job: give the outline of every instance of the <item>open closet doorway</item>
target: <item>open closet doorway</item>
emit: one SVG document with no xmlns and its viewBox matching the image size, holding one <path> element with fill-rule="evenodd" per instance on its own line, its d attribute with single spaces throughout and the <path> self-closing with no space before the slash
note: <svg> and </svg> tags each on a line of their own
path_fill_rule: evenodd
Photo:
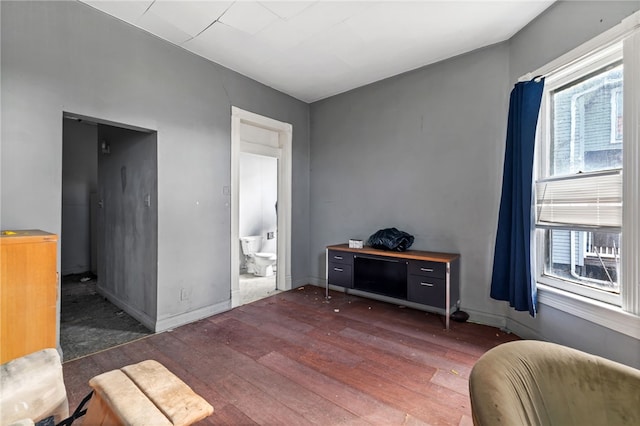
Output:
<svg viewBox="0 0 640 426">
<path fill-rule="evenodd" d="M 157 244 L 157 140 L 155 132 L 73 114 L 65 113 L 63 117 L 62 193 L 61 260 L 61 296 L 60 341 L 65 361 L 89 354 L 151 334 L 154 324 L 152 318 L 156 308 Z"/>
<path fill-rule="evenodd" d="M 232 180 L 231 249 L 231 295 L 232 307 L 251 302 L 283 290 L 291 289 L 290 241 L 291 229 L 291 151 L 292 129 L 291 125 L 232 107 L 231 176 Z"/>
</svg>

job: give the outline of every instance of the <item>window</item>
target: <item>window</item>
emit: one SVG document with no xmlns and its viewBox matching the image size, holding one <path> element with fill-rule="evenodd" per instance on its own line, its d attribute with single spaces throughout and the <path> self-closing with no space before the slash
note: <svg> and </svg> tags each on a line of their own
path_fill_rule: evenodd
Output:
<svg viewBox="0 0 640 426">
<path fill-rule="evenodd" d="M 608 55 L 590 64 L 586 69 L 580 67 L 558 79 L 549 78 L 543 100 L 546 140 L 541 140 L 540 164 L 536 189 L 536 215 L 542 259 L 541 275 L 550 279 L 556 287 L 600 300 L 619 305 L 620 243 L 622 220 L 622 169 L 623 147 L 621 143 L 611 145 L 617 135 L 619 110 L 611 99 L 622 98 L 623 77 L 622 50 L 621 45 L 615 47 Z"/>
<path fill-rule="evenodd" d="M 533 204 L 536 220 L 536 267 L 539 302 L 640 339 L 640 172 L 640 11 L 617 26 L 529 75 L 545 75 L 545 87 L 542 101 L 536 150 L 535 198 Z"/>
</svg>

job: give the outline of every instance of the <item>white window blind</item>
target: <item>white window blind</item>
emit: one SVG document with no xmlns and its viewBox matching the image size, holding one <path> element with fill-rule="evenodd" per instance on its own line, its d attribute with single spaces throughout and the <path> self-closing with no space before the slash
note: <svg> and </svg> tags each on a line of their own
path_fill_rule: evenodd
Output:
<svg viewBox="0 0 640 426">
<path fill-rule="evenodd" d="M 609 230 L 619 232 L 622 226 L 622 173 L 620 169 L 601 172 L 580 173 L 575 175 L 542 179 L 536 182 L 536 200 L 537 226 L 541 227 L 591 230 L 595 228 L 610 228 Z"/>
</svg>

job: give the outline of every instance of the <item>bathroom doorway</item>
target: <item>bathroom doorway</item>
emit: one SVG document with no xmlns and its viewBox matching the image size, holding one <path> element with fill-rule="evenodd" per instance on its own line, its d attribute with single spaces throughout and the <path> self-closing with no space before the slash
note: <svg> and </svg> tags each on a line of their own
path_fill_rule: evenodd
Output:
<svg viewBox="0 0 640 426">
<path fill-rule="evenodd" d="M 271 155 L 265 155 L 244 151 L 240 151 L 239 180 L 239 229 L 241 253 L 240 261 L 239 296 L 241 305 L 264 298 L 277 292 L 277 235 L 278 165 L 280 154 L 280 149 L 273 149 Z"/>
<path fill-rule="evenodd" d="M 231 197 L 232 201 L 231 234 L 231 300 L 234 307 L 266 297 L 278 291 L 291 289 L 290 243 L 291 217 L 291 125 L 232 107 L 232 156 L 231 172 L 232 178 Z"/>
</svg>

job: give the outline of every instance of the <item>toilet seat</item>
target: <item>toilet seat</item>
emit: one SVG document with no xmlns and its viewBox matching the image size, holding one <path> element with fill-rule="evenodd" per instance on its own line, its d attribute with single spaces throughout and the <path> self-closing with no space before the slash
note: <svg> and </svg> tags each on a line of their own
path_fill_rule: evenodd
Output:
<svg viewBox="0 0 640 426">
<path fill-rule="evenodd" d="M 256 257 L 263 258 L 263 259 L 276 260 L 277 258 L 277 257 L 275 253 L 261 252 L 256 252 L 258 253 L 254 253 Z"/>
</svg>

